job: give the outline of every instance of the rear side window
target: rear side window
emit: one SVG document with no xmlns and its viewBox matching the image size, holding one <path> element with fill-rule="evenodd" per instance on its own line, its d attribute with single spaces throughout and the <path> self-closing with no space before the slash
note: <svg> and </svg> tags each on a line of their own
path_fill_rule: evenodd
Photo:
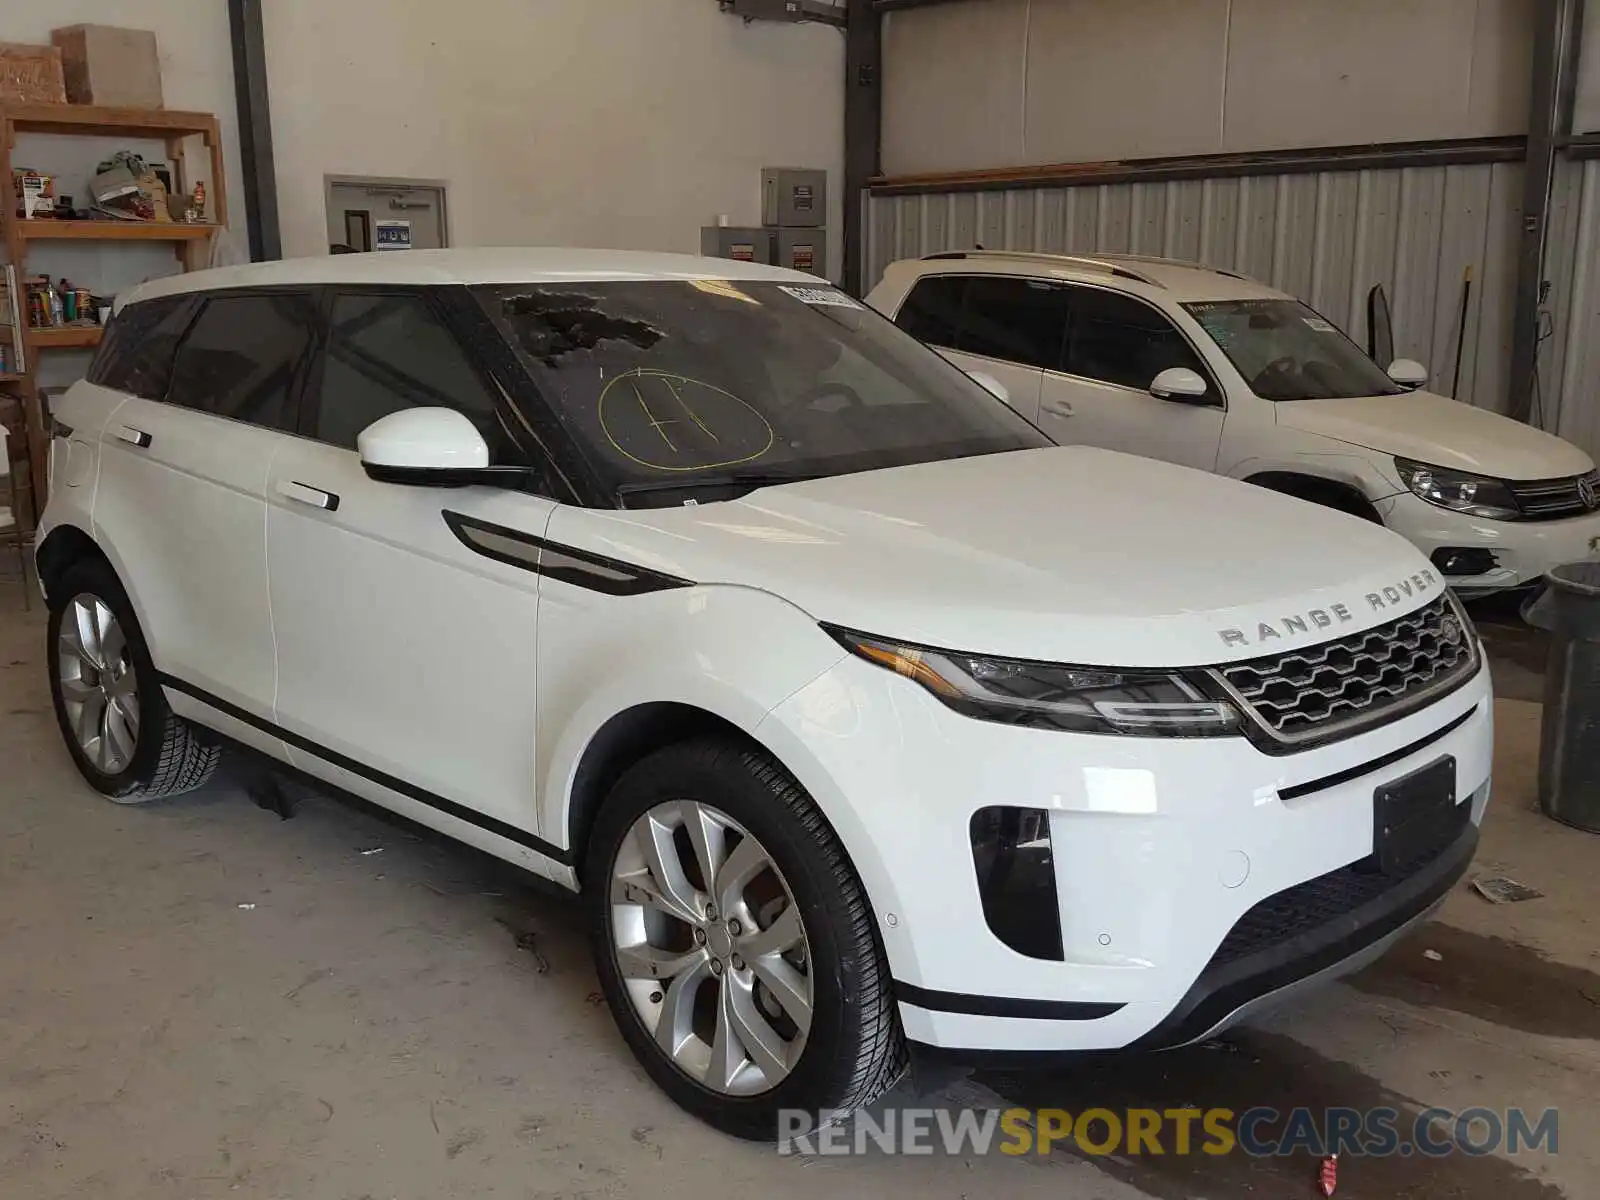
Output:
<svg viewBox="0 0 1600 1200">
<path fill-rule="evenodd" d="M 375 420 L 411 407 L 446 407 L 461 412 L 476 425 L 490 447 L 493 462 L 500 464 L 513 457 L 496 416 L 495 396 L 476 371 L 450 329 L 438 319 L 425 296 L 417 293 L 341 294 L 334 300 L 320 386 L 309 437 L 355 451 L 359 433 Z"/>
<path fill-rule="evenodd" d="M 917 282 L 901 307 L 895 320 L 899 327 L 919 340 L 930 345 L 954 349 L 961 318 L 967 277 L 958 275 L 925 277 Z"/>
<path fill-rule="evenodd" d="M 296 380 L 307 359 L 315 314 L 309 297 L 301 293 L 286 292 L 213 297 L 207 301 L 176 351 L 168 397 L 170 402 L 223 417 L 273 429 L 292 431 L 296 422 L 293 402 Z"/>
<path fill-rule="evenodd" d="M 1067 321 L 1067 290 L 1060 285 L 1016 276 L 1004 277 L 976 276 L 969 281 L 961 329 L 955 346 L 958 350 L 1028 366 L 1054 370 L 1060 366 Z"/>
<path fill-rule="evenodd" d="M 194 296 L 185 294 L 147 300 L 125 305 L 110 322 L 87 374 L 89 382 L 150 400 L 163 400 L 167 393 L 175 350 L 193 312 Z"/>
<path fill-rule="evenodd" d="M 1194 349 L 1170 321 L 1149 305 L 1118 293 L 1092 288 L 1074 288 L 1071 295 L 1072 317 L 1065 369 L 1070 374 L 1136 389 L 1146 390 L 1158 374 L 1171 367 L 1186 367 L 1210 378 Z"/>
</svg>

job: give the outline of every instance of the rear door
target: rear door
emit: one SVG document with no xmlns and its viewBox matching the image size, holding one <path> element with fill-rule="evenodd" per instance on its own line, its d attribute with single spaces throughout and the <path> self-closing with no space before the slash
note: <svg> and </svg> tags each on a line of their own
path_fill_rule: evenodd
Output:
<svg viewBox="0 0 1600 1200">
<path fill-rule="evenodd" d="M 1029 421 L 1037 421 L 1043 368 L 1059 365 L 1066 322 L 1065 292 L 1058 284 L 1019 276 L 955 275 L 928 275 L 914 285 L 896 317 L 897 325 L 942 353 L 962 369 L 990 374 L 1008 391 L 1008 403 Z"/>
<path fill-rule="evenodd" d="M 147 334 L 126 384 L 129 394 L 104 425 L 95 516 L 97 540 L 108 550 L 133 600 L 157 666 L 180 692 L 238 707 L 260 717 L 271 713 L 275 687 L 275 665 L 267 587 L 264 491 L 270 462 L 296 421 L 296 394 L 310 356 L 314 310 L 307 291 L 289 290 L 199 295 L 174 306 Z M 261 738 L 230 725 L 229 731 L 255 743 Z"/>
<path fill-rule="evenodd" d="M 1057 442 L 1099 446 L 1212 471 L 1216 465 L 1225 418 L 1221 388 L 1193 346 L 1164 313 L 1142 299 L 1112 290 L 1082 285 L 1070 285 L 1070 322 L 1061 369 L 1043 373 L 1039 425 Z M 1183 402 L 1159 399 L 1148 391 L 1157 374 L 1171 367 L 1190 367 L 1211 383 L 1204 400 Z"/>
<path fill-rule="evenodd" d="M 446 298 L 422 288 L 378 290 L 330 289 L 325 302 L 326 340 L 307 398 L 300 436 L 289 439 L 274 462 L 267 491 L 267 552 L 279 666 L 277 717 L 299 766 L 349 790 L 482 846 L 482 830 L 539 850 L 533 776 L 537 674 L 538 543 L 556 503 L 547 497 L 486 487 L 440 488 L 379 483 L 366 476 L 357 452 L 357 436 L 370 422 L 408 407 L 451 407 L 467 415 L 485 436 L 495 465 L 527 465 L 512 409 L 494 379 L 476 365 L 459 338 Z M 524 864 L 539 872 L 548 865 L 531 859 Z"/>
</svg>

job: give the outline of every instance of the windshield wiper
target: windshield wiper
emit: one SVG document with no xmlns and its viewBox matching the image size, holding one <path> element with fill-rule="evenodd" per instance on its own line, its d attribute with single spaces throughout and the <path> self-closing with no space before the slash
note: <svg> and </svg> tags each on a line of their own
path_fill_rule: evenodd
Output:
<svg viewBox="0 0 1600 1200">
<path fill-rule="evenodd" d="M 831 472 L 789 472 L 749 470 L 703 474 L 681 479 L 669 479 L 622 483 L 614 491 L 619 498 L 677 491 L 717 491 L 740 490 L 747 492 L 762 487 L 801 482 L 827 477 Z"/>
</svg>

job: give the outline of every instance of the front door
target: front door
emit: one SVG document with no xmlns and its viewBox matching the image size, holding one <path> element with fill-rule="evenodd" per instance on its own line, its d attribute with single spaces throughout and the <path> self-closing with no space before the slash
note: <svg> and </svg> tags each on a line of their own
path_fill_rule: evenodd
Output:
<svg viewBox="0 0 1600 1200">
<path fill-rule="evenodd" d="M 1225 418 L 1221 389 L 1193 347 L 1166 316 L 1144 300 L 1106 289 L 1074 285 L 1071 289 L 1069 329 L 1062 370 L 1044 372 L 1038 424 L 1057 443 L 1097 446 L 1212 471 L 1216 466 Z M 1148 391 L 1157 374 L 1170 367 L 1186 367 L 1198 372 L 1212 384 L 1206 398 L 1182 402 L 1157 398 Z"/>
<path fill-rule="evenodd" d="M 454 407 L 483 430 L 498 463 L 507 462 L 496 388 L 474 368 L 426 291 L 337 292 L 327 299 L 328 335 L 320 372 L 308 391 L 300 438 L 291 438 L 276 457 L 267 484 L 267 557 L 279 669 L 277 717 L 298 766 L 426 823 L 442 825 L 453 834 L 481 846 L 483 830 L 537 849 L 534 779 L 538 575 L 515 555 L 474 549 L 472 529 L 499 527 L 494 544 L 542 535 L 555 502 L 521 492 L 475 487 L 446 489 L 378 483 L 366 476 L 356 451 L 356 437 L 371 421 L 410 406 Z M 528 856 L 524 865 L 541 872 L 549 865 Z"/>
<path fill-rule="evenodd" d="M 354 252 L 439 248 L 447 245 L 444 189 L 435 185 L 377 181 L 369 182 L 333 180 L 326 187 L 329 247 L 345 247 Z"/>
</svg>

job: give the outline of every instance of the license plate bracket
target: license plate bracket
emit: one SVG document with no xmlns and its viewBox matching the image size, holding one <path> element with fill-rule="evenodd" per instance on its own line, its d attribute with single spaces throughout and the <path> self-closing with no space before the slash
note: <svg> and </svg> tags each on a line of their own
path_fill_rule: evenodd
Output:
<svg viewBox="0 0 1600 1200">
<path fill-rule="evenodd" d="M 1456 824 L 1457 783 L 1455 757 L 1447 755 L 1377 789 L 1374 794 L 1374 856 L 1378 868 L 1384 875 L 1401 876 L 1413 870 L 1425 859 L 1443 849 L 1450 831 Z"/>
</svg>

